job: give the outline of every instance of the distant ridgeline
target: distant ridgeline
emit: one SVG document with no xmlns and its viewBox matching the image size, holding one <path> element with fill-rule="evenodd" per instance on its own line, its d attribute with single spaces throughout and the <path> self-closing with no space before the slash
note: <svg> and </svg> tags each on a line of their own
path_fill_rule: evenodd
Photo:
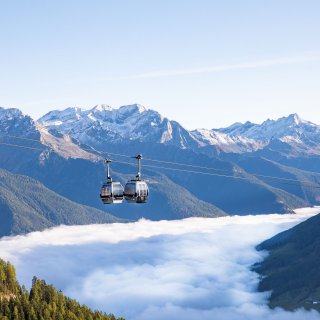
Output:
<svg viewBox="0 0 320 320">
<path fill-rule="evenodd" d="M 268 214 L 293 212 L 295 208 L 320 205 L 320 126 L 302 119 L 296 113 L 276 120 L 267 120 L 261 124 L 245 123 L 236 123 L 227 128 L 188 130 L 175 121 L 171 121 L 157 112 L 138 105 L 125 106 L 115 109 L 105 105 L 100 105 L 88 110 L 71 108 L 61 111 L 51 111 L 36 122 L 18 109 L 0 109 L 0 236 L 21 234 L 62 224 L 68 225 L 117 222 L 144 218 L 152 220 L 173 220 L 191 217 L 214 217 L 226 215 Z M 112 157 L 112 177 L 123 184 L 136 175 L 136 163 L 129 158 L 140 153 L 144 155 L 142 177 L 149 182 L 150 200 L 143 206 L 126 204 L 104 207 L 99 196 L 100 187 L 106 178 L 103 158 Z"/>
<path fill-rule="evenodd" d="M 38 320 L 43 319 L 48 320 L 52 319 L 59 320 L 114 320 L 118 319 L 112 314 L 108 315 L 104 313 L 92 310 L 84 305 L 80 305 L 77 301 L 64 296 L 62 292 L 57 290 L 51 285 L 47 285 L 45 281 L 33 278 L 31 291 L 29 293 L 24 286 L 21 287 L 17 281 L 15 269 L 10 263 L 7 263 L 0 259 L 0 320 Z M 117 320 L 124 320 L 122 317 Z"/>
</svg>

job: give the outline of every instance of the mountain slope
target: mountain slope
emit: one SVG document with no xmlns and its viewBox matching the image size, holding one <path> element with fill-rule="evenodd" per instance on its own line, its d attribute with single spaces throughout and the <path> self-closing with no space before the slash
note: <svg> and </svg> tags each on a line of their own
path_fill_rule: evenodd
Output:
<svg viewBox="0 0 320 320">
<path fill-rule="evenodd" d="M 101 209 L 108 209 L 113 214 L 128 218 L 145 216 L 151 219 L 170 219 L 199 214 L 195 208 L 202 208 L 202 215 L 223 211 L 229 214 L 258 214 L 262 213 L 287 212 L 297 207 L 320 204 L 320 193 L 318 189 L 306 189 L 303 185 L 293 186 L 262 177 L 256 177 L 249 173 L 259 173 L 282 177 L 293 177 L 311 184 L 319 184 L 319 178 L 307 167 L 312 161 L 316 170 L 317 160 L 301 152 L 302 144 L 296 145 L 276 139 L 259 141 L 241 136 L 232 135 L 235 129 L 244 134 L 256 125 L 250 123 L 234 125 L 230 133 L 201 130 L 189 132 L 176 122 L 168 120 L 155 111 L 146 109 L 139 105 L 126 106 L 116 109 L 103 105 L 87 110 L 72 107 L 62 111 L 53 111 L 44 116 L 36 123 L 25 115 L 25 126 L 19 127 L 23 117 L 21 111 L 9 109 L 0 109 L 0 115 L 5 127 L 0 127 L 0 141 L 38 148 L 42 150 L 20 149 L 0 144 L 0 167 L 12 172 L 30 176 L 40 181 L 50 189 L 73 201 Z M 143 173 L 154 183 L 150 185 L 152 195 L 148 204 L 140 207 L 124 205 L 104 208 L 98 196 L 100 187 L 105 175 L 102 158 L 107 156 L 115 159 L 112 167 L 116 172 L 115 177 L 124 183 L 135 174 L 135 167 L 115 161 L 130 162 L 129 157 L 122 157 L 118 154 L 133 155 L 141 153 L 147 158 L 215 168 L 214 170 L 198 169 L 201 171 L 218 174 L 209 176 L 162 169 L 155 167 L 168 166 L 174 169 L 184 169 L 193 170 L 198 168 L 176 166 L 172 164 L 157 163 L 143 160 Z M 290 133 L 292 123 L 295 133 L 297 125 L 301 130 L 310 130 L 316 134 L 317 128 L 304 122 L 305 129 L 299 127 L 303 121 L 290 116 L 276 121 L 267 121 L 263 128 L 279 127 L 278 121 L 287 127 L 281 131 Z M 37 141 L 23 140 L 1 135 L 2 132 L 24 137 L 22 130 L 35 137 Z M 286 159 L 301 165 L 304 172 L 290 168 L 290 163 L 286 163 Z M 95 152 L 92 148 L 102 149 L 102 153 Z"/>
<path fill-rule="evenodd" d="M 223 211 L 212 204 L 202 201 L 194 196 L 187 190 L 164 176 L 150 171 L 148 177 L 154 182 L 149 185 L 152 192 L 149 203 L 142 206 L 128 205 L 124 204 L 120 206 L 104 206 L 99 197 L 100 186 L 105 178 L 105 169 L 102 158 L 82 149 L 78 142 L 72 138 L 56 131 L 40 127 L 31 121 L 29 131 L 33 132 L 34 137 L 38 134 L 40 142 L 15 139 L 7 136 L 1 137 L 2 128 L 0 126 L 0 141 L 38 148 L 46 151 L 14 148 L 6 145 L 0 145 L 0 151 L 2 155 L 0 159 L 0 167 L 15 173 L 27 175 L 41 181 L 50 189 L 75 202 L 105 210 L 127 219 L 136 219 L 144 217 L 154 220 L 163 219 L 178 219 L 191 216 L 217 216 L 226 215 Z M 128 174 L 115 174 L 114 179 L 120 179 L 124 185 L 128 178 L 132 177 L 132 166 L 119 165 L 120 172 L 128 172 Z M 142 142 L 137 142 L 135 154 L 141 152 Z M 11 111 L 6 114 L 3 108 L 2 113 L 3 119 L 11 117 Z M 24 118 L 20 111 L 16 111 L 16 117 Z M 134 116 L 136 116 L 135 107 L 124 109 L 133 109 Z M 128 143 L 123 146 L 128 153 Z M 63 119 L 68 123 L 69 119 L 66 115 Z M 11 124 L 12 131 L 14 131 L 14 120 Z"/>
<path fill-rule="evenodd" d="M 216 155 L 221 152 L 242 154 L 258 151 L 267 147 L 276 140 L 291 147 L 295 151 L 290 155 L 294 157 L 301 155 L 320 155 L 320 126 L 305 120 L 294 114 L 275 120 L 267 120 L 260 124 L 256 124 L 249 122 L 243 123 L 236 123 L 227 128 L 213 129 L 199 129 L 191 131 L 186 130 L 177 122 L 168 120 L 155 111 L 136 104 L 137 105 L 122 106 L 117 110 L 105 105 L 100 105 L 88 110 L 77 108 L 69 108 L 62 111 L 55 110 L 48 113 L 38 120 L 38 125 L 52 132 L 58 132 L 69 135 L 84 144 L 97 147 L 104 143 L 123 143 L 132 141 L 161 143 L 199 151 L 211 155 Z"/>
<path fill-rule="evenodd" d="M 151 195 L 148 205 L 139 206 L 139 210 L 134 206 L 126 207 L 126 205 L 107 207 L 113 215 L 120 211 L 131 219 L 134 211 L 146 217 L 153 219 L 171 219 L 175 216 L 184 216 L 186 210 L 198 215 L 199 211 L 195 212 L 195 201 L 183 201 L 189 197 L 187 191 L 198 199 L 198 208 L 203 207 L 203 201 L 219 208 L 223 211 L 230 214 L 253 214 L 278 212 L 283 213 L 294 208 L 306 206 L 307 202 L 302 199 L 276 189 L 249 175 L 242 173 L 245 179 L 235 179 L 216 176 L 207 176 L 146 167 L 151 163 L 146 160 L 142 164 L 144 178 L 150 180 Z M 101 201 L 97 196 L 101 183 L 105 176 L 105 168 L 102 161 L 95 163 L 79 159 L 64 159 L 52 153 L 39 168 L 35 162 L 33 170 L 30 166 L 28 172 L 57 192 L 73 200 L 102 209 Z M 227 175 L 234 176 L 239 175 L 236 171 L 240 169 L 230 163 L 207 157 L 188 150 L 182 150 L 172 146 L 166 146 L 159 144 L 148 144 L 138 143 L 127 145 L 110 145 L 107 149 L 111 152 L 119 153 L 136 154 L 139 150 L 148 158 L 178 161 L 182 163 L 196 163 L 200 165 L 219 168 L 227 171 Z M 115 162 L 111 164 L 115 179 L 119 179 L 124 183 L 131 177 L 135 175 L 136 169 L 136 162 L 133 166 Z M 180 203 L 179 211 L 170 199 L 174 195 L 175 201 Z M 165 182 L 164 176 L 169 177 L 170 183 Z"/>
<path fill-rule="evenodd" d="M 149 186 L 151 191 L 150 201 L 144 205 L 127 205 L 127 204 L 107 206 L 103 205 L 99 197 L 101 183 L 105 180 L 105 166 L 102 160 L 98 161 L 92 161 L 87 159 L 77 158 L 66 158 L 61 156 L 55 152 L 50 152 L 44 155 L 41 151 L 34 151 L 22 150 L 0 145 L 0 152 L 6 156 L 0 159 L 0 166 L 12 172 L 27 175 L 40 181 L 50 189 L 67 198 L 75 202 L 102 210 L 108 210 L 111 214 L 128 219 L 136 219 L 141 217 L 145 217 L 153 220 L 170 219 L 176 219 L 191 216 L 218 216 L 226 214 L 212 204 L 199 200 L 186 189 L 180 186 L 164 176 L 154 171 L 144 171 L 144 176 L 150 180 Z M 117 171 L 112 173 L 115 180 L 120 180 L 124 185 L 129 178 L 135 175 L 135 168 L 128 165 L 113 163 L 111 168 Z"/>
<path fill-rule="evenodd" d="M 236 123 L 227 128 L 215 129 L 219 132 L 223 132 L 229 135 L 241 136 L 257 140 L 268 140 L 298 135 L 303 133 L 311 138 L 312 137 L 318 139 L 318 135 L 320 134 L 320 126 L 313 123 L 309 121 L 303 119 L 297 114 L 290 114 L 289 116 L 280 118 L 276 120 L 272 120 L 268 119 L 261 124 L 255 124 L 248 122 L 244 124 Z"/>
<path fill-rule="evenodd" d="M 228 154 L 225 158 L 235 163 L 247 172 L 256 174 L 260 180 L 275 188 L 280 188 L 280 189 L 307 201 L 310 205 L 317 205 L 320 200 L 320 188 L 313 188 L 313 186 L 320 186 L 320 174 L 318 173 L 299 169 L 278 163 L 278 162 L 262 157 L 256 156 L 252 154 L 251 156 L 243 155 Z M 275 178 L 269 178 L 271 177 L 277 177 Z"/>
<path fill-rule="evenodd" d="M 260 143 L 264 147 L 273 142 L 273 140 L 277 140 L 292 147 L 296 151 L 292 153 L 293 156 L 299 154 L 320 154 L 320 126 L 309 121 L 307 121 L 301 118 L 296 114 L 290 114 L 292 115 L 275 120 L 267 120 L 260 124 L 255 124 L 248 122 L 244 124 L 237 123 L 227 128 L 215 129 L 220 133 L 226 134 L 229 136 L 235 136 L 253 140 Z"/>
<path fill-rule="evenodd" d="M 150 193 L 148 203 L 141 205 L 130 204 L 124 203 L 120 206 L 114 206 L 108 208 L 109 212 L 118 217 L 123 218 L 138 219 L 143 217 L 152 220 L 165 220 L 181 219 L 191 217 L 208 217 L 212 218 L 227 215 L 224 211 L 212 204 L 201 200 L 184 188 L 175 183 L 164 175 L 160 174 L 155 174 L 149 175 L 148 170 L 144 176 L 144 177 L 148 182 Z M 116 173 L 115 176 L 124 184 L 126 181 L 123 174 Z"/>
<path fill-rule="evenodd" d="M 230 135 L 226 133 L 214 130 L 202 129 L 198 129 L 191 132 L 192 137 L 196 140 L 201 151 L 206 150 L 206 148 L 210 150 L 213 146 L 220 152 L 224 152 L 228 153 L 230 152 L 237 153 L 241 153 L 250 152 L 261 149 L 265 144 L 265 142 L 248 138 L 244 136 L 238 135 Z"/>
<path fill-rule="evenodd" d="M 120 143 L 133 141 L 162 143 L 170 145 L 175 145 L 184 148 L 196 145 L 189 132 L 176 122 L 167 119 L 163 117 L 156 111 L 147 109 L 141 105 L 135 104 L 133 105 L 123 106 L 118 109 L 114 109 L 106 105 L 98 105 L 91 109 L 85 110 L 78 108 L 68 108 L 62 111 L 55 110 L 48 113 L 42 117 L 37 121 L 39 125 L 52 132 L 53 130 L 60 133 L 69 135 L 76 139 L 81 143 L 96 147 L 105 142 Z"/>
<path fill-rule="evenodd" d="M 279 306 L 288 310 L 293 310 L 302 307 L 308 309 L 313 308 L 320 311 L 320 231 L 320 215 L 317 215 L 291 229 L 279 234 L 272 238 L 264 242 L 258 246 L 258 250 L 268 250 L 269 254 L 263 262 L 255 266 L 254 270 L 258 272 L 262 276 L 259 288 L 260 291 L 272 291 L 270 299 L 270 306 L 275 307 Z"/>
<path fill-rule="evenodd" d="M 10 173 L 4 170 L 0 169 L 0 236 L 19 234 L 34 231 L 42 230 L 49 227 L 62 224 L 71 225 L 77 224 L 108 223 L 121 221 L 109 214 L 96 209 L 77 204 L 55 193 L 47 188 L 39 182 L 26 176 L 16 175 Z"/>
<path fill-rule="evenodd" d="M 40 135 L 35 128 L 35 124 L 34 120 L 30 117 L 22 113 L 19 109 L 15 108 L 7 108 L 7 109 L 0 107 L 0 131 L 2 134 L 17 135 L 22 136 L 26 138 L 32 138 L 36 139 L 40 137 Z"/>
<path fill-rule="evenodd" d="M 152 181 L 150 187 L 152 191 L 148 205 L 137 207 L 133 205 L 129 206 L 123 205 L 119 206 L 103 207 L 98 195 L 100 186 L 105 178 L 105 168 L 102 161 L 97 162 L 79 158 L 78 159 L 61 157 L 55 151 L 44 154 L 40 151 L 19 150 L 5 146 L 0 146 L 0 152 L 5 156 L 0 159 L 0 166 L 12 172 L 31 176 L 45 184 L 48 188 L 73 201 L 101 209 L 107 209 L 112 214 L 121 216 L 130 219 L 143 216 L 152 219 L 171 219 L 185 216 L 187 211 L 191 214 L 199 215 L 199 208 L 206 210 L 203 201 L 211 205 L 210 213 L 216 211 L 213 207 L 217 207 L 228 214 L 251 214 L 285 212 L 294 208 L 308 205 L 303 199 L 299 199 L 285 195 L 280 189 L 273 188 L 244 172 L 246 180 L 212 176 L 197 175 L 154 168 L 145 168 L 144 164 L 151 164 L 145 161 L 143 162 L 143 175 Z M 129 144 L 104 146 L 111 152 L 133 154 L 141 152 L 148 158 L 171 160 L 183 163 L 194 163 L 205 166 L 226 170 L 227 175 L 236 176 L 239 168 L 227 162 L 214 159 L 186 150 L 159 144 Z M 112 169 L 116 171 L 114 178 L 119 179 L 124 183 L 135 174 L 136 169 L 131 165 L 112 163 Z M 183 201 L 190 198 L 190 193 L 197 198 L 191 201 Z M 169 183 L 161 177 L 160 173 L 169 179 Z M 175 203 L 171 200 L 173 193 Z M 201 214 L 207 215 L 208 211 Z"/>
</svg>

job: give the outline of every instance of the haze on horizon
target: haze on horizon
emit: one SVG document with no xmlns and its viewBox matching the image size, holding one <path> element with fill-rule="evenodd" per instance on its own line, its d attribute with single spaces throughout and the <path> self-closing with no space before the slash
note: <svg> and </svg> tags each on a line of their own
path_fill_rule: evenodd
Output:
<svg viewBox="0 0 320 320">
<path fill-rule="evenodd" d="M 90 1 L 45 2 L 36 0 L 25 2 L 1 2 L 0 7 L 0 32 L 2 48 L 0 52 L 1 88 L 0 106 L 19 108 L 36 119 L 50 110 L 77 106 L 87 108 L 100 104 L 108 104 L 114 107 L 137 103 L 156 110 L 166 117 L 178 121 L 188 129 L 224 127 L 236 122 L 250 121 L 260 123 L 269 118 L 274 119 L 294 113 L 309 121 L 320 123 L 319 105 L 320 43 L 319 37 L 320 25 L 320 4 L 318 0 L 296 1 L 289 0 L 256 2 L 252 0 L 236 1 L 186 0 L 151 2 L 146 0 Z"/>
</svg>

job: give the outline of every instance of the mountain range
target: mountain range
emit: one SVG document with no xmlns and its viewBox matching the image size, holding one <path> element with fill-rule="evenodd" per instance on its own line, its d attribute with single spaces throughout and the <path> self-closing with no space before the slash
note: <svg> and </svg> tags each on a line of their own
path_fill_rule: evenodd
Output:
<svg viewBox="0 0 320 320">
<path fill-rule="evenodd" d="M 261 124 L 256 124 L 249 122 L 243 123 L 236 123 L 226 128 L 214 129 L 198 129 L 190 131 L 186 130 L 177 121 L 171 121 L 153 110 L 147 109 L 141 105 L 135 104 L 114 109 L 107 105 L 98 105 L 91 109 L 85 110 L 78 108 L 68 108 L 62 111 L 54 110 L 41 117 L 37 122 L 41 126 L 49 130 L 53 130 L 72 137 L 85 144 L 98 146 L 106 141 L 110 143 L 125 143 L 132 141 L 159 143 L 192 149 L 203 148 L 213 146 L 224 152 L 241 153 L 251 152 L 263 149 L 273 141 L 278 140 L 293 147 L 296 152 L 320 155 L 320 126 L 304 120 L 295 114 L 275 120 L 267 120 Z"/>
<path fill-rule="evenodd" d="M 124 222 L 144 217 L 152 220 L 175 219 L 198 216 L 205 217 L 215 217 L 234 214 L 243 215 L 293 212 L 295 208 L 320 205 L 320 126 L 293 114 L 276 120 L 266 120 L 261 125 L 249 122 L 233 124 L 227 128 L 186 130 L 180 123 L 165 118 L 156 111 L 135 104 L 114 109 L 106 105 L 99 105 L 87 110 L 79 108 L 68 108 L 62 111 L 53 110 L 36 121 L 16 108 L 0 109 L 0 236 L 19 234 L 46 228 L 61 224 L 82 224 Z M 259 245 L 257 249 L 271 252 L 266 259 L 253 267 L 261 276 L 259 291 L 272 291 L 268 305 L 293 310 L 299 307 L 319 310 L 320 301 L 318 276 L 319 272 L 319 225 L 319 215 Z M 136 175 L 136 162 L 129 157 L 143 153 L 142 175 L 150 187 L 150 200 L 144 205 L 128 204 L 104 206 L 99 197 L 101 183 L 106 179 L 104 157 L 112 157 L 111 167 L 113 179 L 125 184 L 128 179 Z"/>
<path fill-rule="evenodd" d="M 14 174 L 29 176 L 43 184 L 47 188 L 59 195 L 79 204 L 105 211 L 122 219 L 137 219 L 143 217 L 154 220 L 167 219 L 176 219 L 192 216 L 207 216 L 212 217 L 230 214 L 243 214 L 281 213 L 290 212 L 295 208 L 320 204 L 320 174 L 320 126 L 300 118 L 296 113 L 276 120 L 267 120 L 261 124 L 245 123 L 236 123 L 227 128 L 187 130 L 179 123 L 162 116 L 156 111 L 134 104 L 115 109 L 105 105 L 98 105 L 90 109 L 72 108 L 51 111 L 37 120 L 33 120 L 18 109 L 11 108 L 7 109 L 0 108 L 0 167 Z M 151 192 L 149 204 L 143 205 L 127 205 L 103 206 L 99 198 L 100 185 L 105 179 L 104 157 L 111 157 L 114 161 L 111 165 L 113 177 L 124 184 L 127 179 L 136 175 L 136 163 L 128 157 L 142 152 L 145 158 L 142 163 L 142 175 L 148 181 Z M 200 175 L 188 171 L 201 171 Z M 22 146 L 13 148 L 12 144 Z M 178 164 L 189 164 L 184 167 Z"/>
</svg>

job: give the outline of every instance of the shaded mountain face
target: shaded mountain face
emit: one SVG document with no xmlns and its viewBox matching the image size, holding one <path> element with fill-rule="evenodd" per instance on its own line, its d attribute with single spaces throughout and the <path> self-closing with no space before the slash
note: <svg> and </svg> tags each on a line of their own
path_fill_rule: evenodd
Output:
<svg viewBox="0 0 320 320">
<path fill-rule="evenodd" d="M 47 187 L 53 191 L 73 201 L 102 210 L 106 210 L 126 219 L 137 219 L 144 217 L 155 220 L 166 219 L 178 219 L 193 216 L 215 217 L 225 215 L 224 211 L 218 208 L 213 204 L 202 201 L 193 195 L 185 188 L 175 183 L 160 173 L 151 172 L 145 176 L 151 180 L 149 184 L 152 194 L 149 203 L 143 206 L 139 205 L 104 206 L 99 198 L 100 187 L 105 178 L 105 169 L 102 156 L 90 153 L 90 149 L 83 150 L 77 141 L 69 136 L 58 132 L 50 133 L 48 129 L 42 127 L 32 122 L 32 128 L 34 135 L 39 139 L 29 140 L 23 140 L 2 136 L 0 127 L 0 141 L 31 147 L 36 149 L 17 148 L 0 144 L 0 151 L 2 155 L 0 159 L 0 167 L 15 173 L 27 175 L 42 182 Z M 127 174 L 118 174 L 114 172 L 114 178 L 125 184 L 128 179 L 134 177 L 135 173 L 130 166 L 120 165 L 117 169 Z M 24 137 L 22 133 L 14 135 Z M 128 144 L 124 144 L 124 148 L 128 149 Z M 141 142 L 136 147 L 140 149 Z M 160 149 L 157 153 L 165 151 Z M 14 127 L 14 120 L 11 125 Z"/>
<path fill-rule="evenodd" d="M 121 222 L 121 220 L 109 214 L 99 210 L 75 203 L 61 196 L 50 190 L 38 181 L 26 176 L 12 174 L 7 171 L 0 169 L 0 237 L 36 231 L 57 225 L 63 224 L 68 225 Z"/>
<path fill-rule="evenodd" d="M 163 117 L 156 112 L 137 105 L 132 105 L 115 109 L 105 106 L 98 106 L 90 110 L 69 109 L 51 112 L 39 120 L 42 126 L 48 129 L 70 134 L 77 139 L 82 132 L 79 128 L 79 123 L 84 124 L 84 131 L 90 131 L 94 126 L 92 116 L 97 110 L 104 115 L 99 118 L 99 126 L 118 133 L 122 138 L 116 139 L 101 132 L 95 132 L 92 139 L 80 136 L 81 142 L 107 151 L 111 149 L 114 144 L 128 145 L 139 142 L 142 150 L 142 144 L 154 143 L 166 145 L 172 145 L 206 155 L 210 158 L 217 158 L 243 166 L 248 173 L 257 173 L 273 175 L 280 174 L 279 178 L 288 176 L 287 169 L 279 170 L 275 165 L 273 170 L 268 170 L 268 163 L 259 160 L 264 159 L 273 161 L 285 166 L 305 171 L 313 171 L 320 172 L 320 159 L 317 154 L 320 149 L 320 126 L 304 120 L 295 114 L 275 120 L 268 120 L 259 125 L 249 122 L 243 124 L 236 123 L 227 128 L 210 130 L 200 129 L 188 132 L 180 125 Z M 309 198 L 310 191 L 304 187 L 289 187 L 270 180 L 259 179 L 275 188 L 279 188 L 302 198 L 312 205 L 319 203 L 320 196 L 315 192 Z M 256 212 L 258 206 L 246 206 L 239 200 L 237 209 L 240 213 L 249 210 Z M 291 172 L 291 179 L 296 180 L 305 175 L 299 171 Z M 165 130 L 162 126 L 163 121 L 170 124 L 172 129 L 176 124 L 177 130 Z M 248 200 L 243 194 L 250 188 L 247 187 L 236 193 L 240 198 Z M 219 206 L 228 212 L 234 213 L 236 211 L 220 202 Z M 164 151 L 152 155 L 156 158 L 163 158 Z M 305 179 L 312 184 L 314 180 L 312 174 Z M 197 189 L 187 186 L 188 190 L 197 193 Z M 268 197 L 263 197 L 260 204 L 267 202 Z M 209 197 L 202 193 L 201 197 L 207 201 Z M 168 174 L 174 179 L 180 174 Z M 182 157 L 184 162 L 190 163 L 189 159 Z M 254 162 L 264 164 L 258 168 Z M 162 136 L 171 137 L 170 139 L 158 138 Z M 126 153 L 126 146 L 121 150 Z M 259 195 L 254 199 L 262 199 Z M 314 178 L 318 182 L 318 175 Z M 222 195 L 228 195 L 228 191 Z"/>
<path fill-rule="evenodd" d="M 215 135 L 206 136 L 206 140 L 215 138 L 215 145 L 202 141 L 198 133 L 188 132 L 175 122 L 167 120 L 154 111 L 146 109 L 138 105 L 134 105 L 113 109 L 107 106 L 99 106 L 87 111 L 75 108 L 70 108 L 63 111 L 52 111 L 35 123 L 29 117 L 25 117 L 38 141 L 18 140 L 0 136 L 0 141 L 40 147 L 41 151 L 33 151 L 0 145 L 0 166 L 10 171 L 30 176 L 40 181 L 51 190 L 74 201 L 100 209 L 106 209 L 117 216 L 132 219 L 147 217 L 151 219 L 176 219 L 188 216 L 215 216 L 223 214 L 252 214 L 289 212 L 294 208 L 318 204 L 320 200 L 319 190 L 312 192 L 303 184 L 295 183 L 294 186 L 253 174 L 272 175 L 316 184 L 319 183 L 319 175 L 306 169 L 302 170 L 287 164 L 282 164 L 259 153 L 267 149 L 250 150 L 257 147 L 256 142 L 250 138 L 231 136 L 219 132 Z M 143 206 L 127 205 L 103 207 L 99 198 L 100 185 L 105 179 L 105 169 L 101 158 L 107 155 L 94 152 L 90 147 L 108 152 L 128 155 L 142 153 L 147 158 L 193 164 L 218 169 L 209 173 L 216 173 L 222 170 L 229 177 L 197 175 L 184 172 L 170 171 L 159 168 L 143 167 L 143 176 L 150 180 L 152 195 L 148 204 Z M 129 165 L 114 162 L 112 166 L 114 178 L 121 180 L 122 184 L 136 175 L 136 168 Z M 171 140 L 161 140 L 169 132 L 163 129 L 164 123 L 170 123 L 172 129 Z M 288 154 L 287 148 L 294 148 L 279 140 L 273 140 L 272 143 L 279 141 L 279 150 L 283 150 L 283 156 Z M 15 131 L 15 121 L 11 121 L 9 130 Z M 142 165 L 156 165 L 145 159 Z M 230 152 L 222 151 L 228 146 Z M 231 152 L 236 147 L 239 153 Z M 114 160 L 131 161 L 127 159 L 118 159 Z M 10 108 L 7 117 L 11 117 Z M 245 126 L 252 127 L 253 123 Z M 19 132 L 15 135 L 24 135 Z M 298 160 L 305 159 L 299 156 Z M 242 178 L 232 179 L 237 176 Z"/>
<path fill-rule="evenodd" d="M 307 309 L 315 309 L 320 311 L 320 231 L 320 214 L 311 218 L 291 229 L 279 234 L 272 238 L 264 242 L 258 246 L 258 250 L 266 250 L 270 253 L 263 262 L 254 266 L 254 270 L 258 272 L 262 277 L 259 287 L 259 291 L 272 291 L 269 303 L 271 307 L 281 307 L 288 310 L 292 310 L 303 307 Z"/>
</svg>

